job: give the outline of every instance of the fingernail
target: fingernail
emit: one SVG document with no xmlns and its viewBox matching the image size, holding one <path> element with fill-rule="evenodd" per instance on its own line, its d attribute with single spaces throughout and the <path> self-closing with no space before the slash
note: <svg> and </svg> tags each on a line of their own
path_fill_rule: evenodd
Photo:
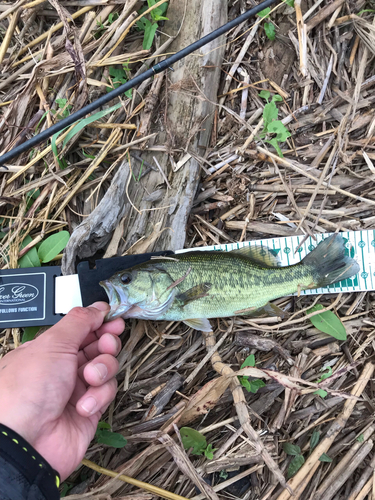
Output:
<svg viewBox="0 0 375 500">
<path fill-rule="evenodd" d="M 100 379 L 104 380 L 106 377 L 108 373 L 108 370 L 105 364 L 99 363 L 93 365 L 94 367 L 97 371 L 99 375 Z"/>
<path fill-rule="evenodd" d="M 94 412 L 97 406 L 97 402 L 94 397 L 89 397 L 84 400 L 84 401 L 81 405 L 81 406 L 85 412 L 86 411 L 89 414 L 95 413 Z"/>
<path fill-rule="evenodd" d="M 109 308 L 110 309 L 109 305 L 105 302 L 96 302 L 92 304 L 89 307 L 95 308 L 102 312 L 108 312 Z"/>
</svg>

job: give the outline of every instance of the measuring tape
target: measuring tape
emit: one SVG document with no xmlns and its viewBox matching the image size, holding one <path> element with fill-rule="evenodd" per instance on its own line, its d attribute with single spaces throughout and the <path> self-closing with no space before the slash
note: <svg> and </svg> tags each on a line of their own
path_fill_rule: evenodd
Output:
<svg viewBox="0 0 375 500">
<path fill-rule="evenodd" d="M 359 292 L 375 290 L 375 230 L 365 230 L 361 231 L 352 231 L 340 233 L 344 239 L 347 253 L 359 263 L 360 267 L 360 272 L 355 276 L 338 283 L 333 284 L 323 288 L 301 291 L 299 295 L 312 295 L 329 293 L 350 292 Z M 257 246 L 262 246 L 267 247 L 275 253 L 279 259 L 282 266 L 287 266 L 295 264 L 299 262 L 321 242 L 333 233 L 315 234 L 316 241 L 311 236 L 298 248 L 305 236 L 299 236 L 281 237 L 242 242 L 238 243 L 225 244 L 181 250 L 175 252 L 176 254 L 199 250 L 212 251 L 229 251 L 246 246 L 252 247 Z"/>
</svg>

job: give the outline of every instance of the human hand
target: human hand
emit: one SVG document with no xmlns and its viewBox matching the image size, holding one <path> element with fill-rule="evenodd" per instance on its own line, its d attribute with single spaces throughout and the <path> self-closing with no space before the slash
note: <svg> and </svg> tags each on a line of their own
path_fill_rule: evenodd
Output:
<svg viewBox="0 0 375 500">
<path fill-rule="evenodd" d="M 108 303 L 98 302 L 87 308 L 74 308 L 59 322 L 33 341 L 24 344 L 9 353 L 0 360 L 0 422 L 12 429 L 23 437 L 39 452 L 60 475 L 63 481 L 79 464 L 96 432 L 98 421 L 116 394 L 117 383 L 115 378 L 118 368 L 118 363 L 115 357 L 121 349 L 121 343 L 118 337 L 124 329 L 124 321 L 120 318 L 103 325 L 104 318 L 109 309 Z"/>
</svg>

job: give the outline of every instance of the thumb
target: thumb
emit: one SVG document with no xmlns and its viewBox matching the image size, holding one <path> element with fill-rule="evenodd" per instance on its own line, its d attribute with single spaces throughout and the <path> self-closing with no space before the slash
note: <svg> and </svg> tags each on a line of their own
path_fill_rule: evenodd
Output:
<svg viewBox="0 0 375 500">
<path fill-rule="evenodd" d="M 97 330 L 103 323 L 105 316 L 110 309 L 109 305 L 104 302 L 97 302 L 88 307 L 75 307 L 63 318 L 47 332 L 49 335 L 49 340 L 54 339 L 59 343 L 63 342 L 66 345 L 78 351 L 82 343 L 87 336 L 89 334 Z"/>
</svg>

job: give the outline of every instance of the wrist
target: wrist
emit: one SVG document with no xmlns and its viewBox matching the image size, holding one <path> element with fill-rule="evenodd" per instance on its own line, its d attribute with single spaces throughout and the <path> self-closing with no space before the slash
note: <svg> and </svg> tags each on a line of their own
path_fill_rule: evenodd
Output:
<svg viewBox="0 0 375 500">
<path fill-rule="evenodd" d="M 32 431 L 32 426 L 28 420 L 23 418 L 21 422 L 17 416 L 18 415 L 12 415 L 12 411 L 7 411 L 5 415 L 0 415 L 0 427 L 3 426 L 7 427 L 20 436 L 26 441 L 34 447 L 35 437 Z M 8 408 L 10 407 L 4 406 Z"/>
<path fill-rule="evenodd" d="M 60 484 L 60 476 L 41 455 L 20 435 L 12 429 L 0 423 L 0 456 L 11 469 L 16 472 L 17 476 L 21 475 L 30 487 L 35 486 L 44 494 L 45 498 L 51 499 L 59 499 L 58 488 Z"/>
</svg>

